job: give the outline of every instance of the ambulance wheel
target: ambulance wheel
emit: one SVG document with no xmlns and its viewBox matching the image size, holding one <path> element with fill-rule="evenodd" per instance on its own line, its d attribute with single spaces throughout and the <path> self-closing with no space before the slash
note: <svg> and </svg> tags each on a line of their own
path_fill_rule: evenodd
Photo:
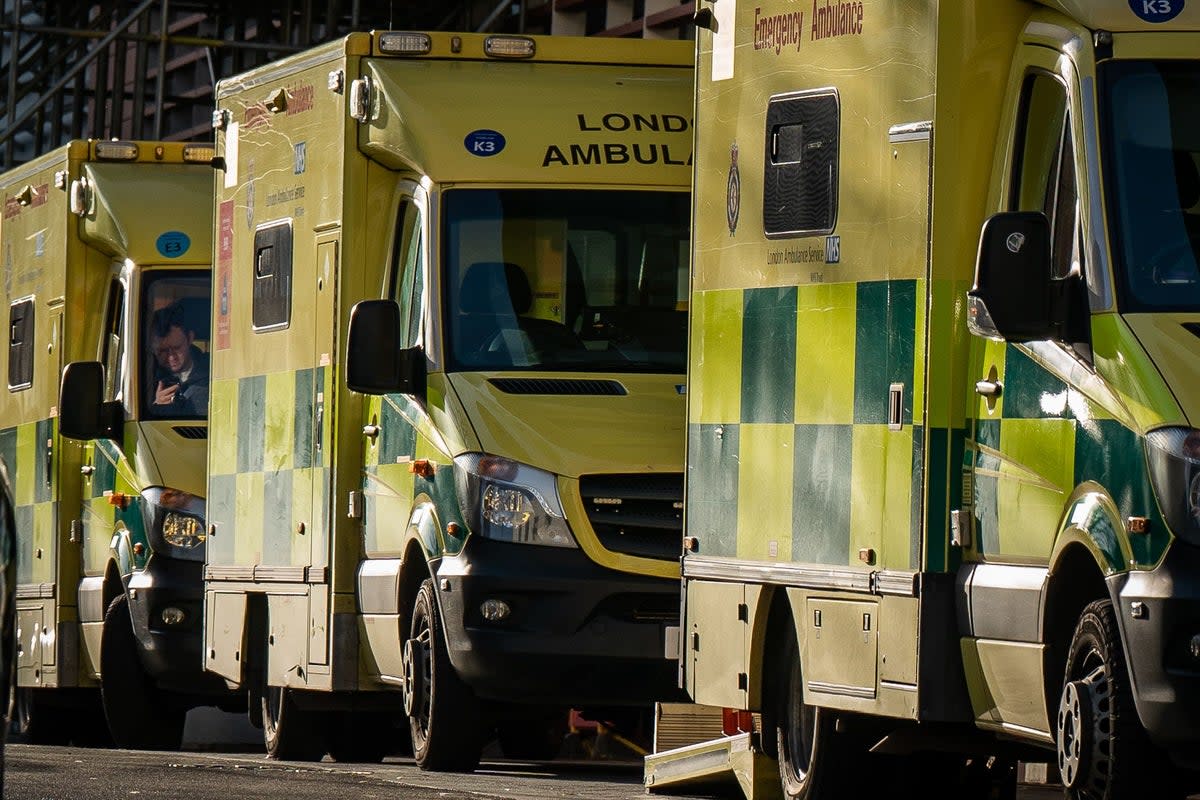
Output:
<svg viewBox="0 0 1200 800">
<path fill-rule="evenodd" d="M 1115 613 L 1110 600 L 1092 602 L 1083 611 L 1077 623 L 1068 653 L 1064 681 L 1056 716 L 1056 743 L 1057 761 L 1066 797 L 1072 800 L 1120 800 L 1145 796 L 1145 775 L 1158 773 L 1162 797 L 1182 796 L 1171 778 L 1174 772 L 1166 758 L 1153 747 L 1138 718 Z"/>
<path fill-rule="evenodd" d="M 100 689 L 83 690 L 85 698 L 76 709 L 72 710 L 73 723 L 71 727 L 71 740 L 76 746 L 87 747 L 111 748 L 114 744 L 104 710 Z"/>
<path fill-rule="evenodd" d="M 482 748 L 480 706 L 472 691 L 460 679 L 451 664 L 445 642 L 445 634 L 432 580 L 426 579 L 419 588 L 413 607 L 409 639 L 404 648 L 405 709 L 410 721 L 414 761 L 422 770 L 464 772 L 474 770 L 479 764 Z"/>
<path fill-rule="evenodd" d="M 259 699 L 263 724 L 264 742 L 268 757 L 273 759 L 297 761 L 320 761 L 325 755 L 327 748 L 319 714 L 299 707 L 291 689 L 284 687 L 265 685 L 265 681 Z"/>
<path fill-rule="evenodd" d="M 802 666 L 795 636 L 790 634 L 779 665 L 781 695 L 777 698 L 776 737 L 779 769 L 783 794 L 787 800 L 811 800 L 815 798 L 854 796 L 846 793 L 845 780 L 854 768 L 848 757 L 848 745 L 835 730 L 835 716 L 830 710 L 805 704 L 803 696 Z"/>
<path fill-rule="evenodd" d="M 177 750 L 181 746 L 186 710 L 173 704 L 146 673 L 137 652 L 139 645 L 134 632 L 126 594 L 121 593 L 111 602 L 106 612 L 102 631 L 100 694 L 104 712 L 114 745 L 120 748 L 152 750 Z"/>
</svg>

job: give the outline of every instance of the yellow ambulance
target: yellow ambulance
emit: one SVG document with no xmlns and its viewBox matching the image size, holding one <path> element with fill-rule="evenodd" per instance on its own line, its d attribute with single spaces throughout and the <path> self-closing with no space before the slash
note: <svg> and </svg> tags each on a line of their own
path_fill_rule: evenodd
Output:
<svg viewBox="0 0 1200 800">
<path fill-rule="evenodd" d="M 1200 341 L 1200 4 L 1191 0 L 758 0 L 700 4 L 689 380 L 682 665 L 687 690 L 697 703 L 762 713 L 761 727 L 648 760 L 646 782 L 664 788 L 723 762 L 750 795 L 819 798 L 914 792 L 919 796 L 987 797 L 1012 790 L 1016 762 L 1051 764 L 1071 798 L 1182 796 L 1200 745 L 1200 449 Z"/>
<path fill-rule="evenodd" d="M 204 673 L 200 650 L 206 424 L 204 350 L 208 339 L 212 200 L 212 146 L 142 141 L 75 141 L 1 176 L 0 260 L 10 336 L 0 361 L 7 388 L 0 392 L 0 454 L 12 470 L 18 550 L 17 622 L 18 634 L 16 717 L 33 742 L 92 744 L 112 741 L 121 746 L 158 749 L 179 747 L 188 708 L 229 699 L 223 682 Z M 175 348 L 191 367 L 187 387 L 174 378 L 163 350 Z"/>
<path fill-rule="evenodd" d="M 676 665 L 663 650 L 664 633 L 678 621 L 692 92 L 692 49 L 689 43 L 405 32 L 359 34 L 219 84 L 217 153 L 224 162 L 217 189 L 213 386 L 209 462 L 205 666 L 248 694 L 271 756 L 377 759 L 411 730 L 416 761 L 425 769 L 473 769 L 487 740 L 497 736 L 507 756 L 552 756 L 572 705 L 617 724 L 677 689 Z"/>
</svg>

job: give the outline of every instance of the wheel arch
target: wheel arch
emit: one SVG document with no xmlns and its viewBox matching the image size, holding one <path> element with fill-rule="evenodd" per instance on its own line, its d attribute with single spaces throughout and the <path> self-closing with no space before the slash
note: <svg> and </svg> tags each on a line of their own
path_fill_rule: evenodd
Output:
<svg viewBox="0 0 1200 800">
<path fill-rule="evenodd" d="M 113 559 L 109 559 L 106 564 L 102 589 L 102 605 L 101 614 L 106 614 L 107 610 L 113 601 L 117 597 L 125 593 L 126 587 L 117 562 Z"/>
<path fill-rule="evenodd" d="M 424 580 L 433 577 L 427 562 L 427 555 L 418 537 L 409 538 L 404 550 L 398 584 L 398 605 L 400 629 L 402 637 L 407 635 L 409 625 L 416 596 Z"/>
<path fill-rule="evenodd" d="M 1043 652 L 1043 679 L 1047 719 L 1054 720 L 1061 690 L 1068 650 L 1076 625 L 1083 611 L 1091 602 L 1112 597 L 1105 579 L 1106 569 L 1098 559 L 1097 549 L 1089 546 L 1085 535 L 1075 535 L 1062 542 L 1055 554 L 1047 578 L 1041 628 L 1041 639 L 1045 646 Z"/>
<path fill-rule="evenodd" d="M 782 648 L 766 646 L 767 642 L 783 642 L 786 635 L 796 636 L 795 616 L 787 592 L 780 587 L 764 586 L 759 594 L 747 657 L 749 708 L 759 710 L 762 716 L 762 734 L 760 738 L 769 755 L 774 757 L 776 740 L 773 731 L 776 724 L 776 711 L 782 690 L 783 671 L 777 656 Z"/>
</svg>

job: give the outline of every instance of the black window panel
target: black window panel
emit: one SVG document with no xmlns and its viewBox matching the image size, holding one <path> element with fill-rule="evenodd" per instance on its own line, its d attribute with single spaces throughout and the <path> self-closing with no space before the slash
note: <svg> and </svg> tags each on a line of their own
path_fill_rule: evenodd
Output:
<svg viewBox="0 0 1200 800">
<path fill-rule="evenodd" d="M 27 299 L 13 303 L 10 307 L 10 334 L 9 357 L 8 388 L 12 391 L 29 388 L 32 384 L 34 344 L 34 299 Z"/>
<path fill-rule="evenodd" d="M 291 220 L 261 226 L 255 233 L 254 250 L 252 327 L 257 331 L 270 330 L 287 327 L 290 321 L 292 282 L 292 254 L 293 232 Z"/>
<path fill-rule="evenodd" d="M 766 126 L 763 216 L 765 233 L 770 238 L 794 237 L 829 234 L 833 231 L 837 218 L 840 108 L 837 92 L 833 88 L 776 96 L 769 101 Z"/>
</svg>

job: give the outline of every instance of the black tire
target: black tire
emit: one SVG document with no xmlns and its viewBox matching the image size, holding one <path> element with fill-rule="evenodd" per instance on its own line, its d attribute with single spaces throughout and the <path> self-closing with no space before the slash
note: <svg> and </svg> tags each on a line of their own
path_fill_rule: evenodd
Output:
<svg viewBox="0 0 1200 800">
<path fill-rule="evenodd" d="M 445 641 L 445 634 L 432 581 L 427 578 L 419 588 L 413 606 L 409 639 L 405 644 L 405 700 L 411 729 L 414 760 L 422 770 L 444 772 L 468 772 L 478 767 L 482 751 L 482 727 L 479 703 L 470 689 L 460 679 L 450 662 Z"/>
<path fill-rule="evenodd" d="M 322 723 L 325 715 L 298 707 L 292 689 L 267 685 L 258 698 L 262 713 L 264 742 L 268 757 L 273 759 L 297 761 L 321 761 L 327 750 L 327 742 Z"/>
<path fill-rule="evenodd" d="M 392 714 L 349 711 L 338 714 L 338 724 L 328 743 L 328 753 L 336 762 L 361 763 L 380 763 L 386 756 L 400 751 L 400 731 Z"/>
<path fill-rule="evenodd" d="M 146 673 L 138 655 L 139 644 L 135 636 L 126 595 L 120 594 L 110 604 L 105 615 L 101 644 L 101 701 L 113 742 L 119 748 L 154 750 L 178 750 L 181 744 L 186 711 L 176 700 L 160 690 Z"/>
<path fill-rule="evenodd" d="M 73 721 L 71 733 L 72 743 L 79 747 L 112 748 L 114 744 L 105 713 L 100 689 L 93 690 L 84 690 L 84 699 L 71 714 Z"/>
<path fill-rule="evenodd" d="M 1155 775 L 1155 798 L 1182 797 L 1174 770 L 1164 755 L 1151 744 L 1137 714 L 1116 617 L 1111 601 L 1103 600 L 1090 603 L 1080 615 L 1069 648 L 1062 691 L 1056 716 L 1056 751 L 1066 797 L 1072 800 L 1132 800 L 1148 796 L 1145 775 Z"/>
<path fill-rule="evenodd" d="M 780 693 L 777 698 L 776 733 L 777 758 L 783 795 L 788 800 L 812 800 L 816 798 L 837 798 L 858 796 L 848 784 L 848 778 L 856 768 L 850 761 L 848 741 L 835 731 L 836 717 L 829 710 L 804 703 L 802 672 L 799 647 L 794 634 L 789 630 L 786 646 L 778 663 Z"/>
</svg>

